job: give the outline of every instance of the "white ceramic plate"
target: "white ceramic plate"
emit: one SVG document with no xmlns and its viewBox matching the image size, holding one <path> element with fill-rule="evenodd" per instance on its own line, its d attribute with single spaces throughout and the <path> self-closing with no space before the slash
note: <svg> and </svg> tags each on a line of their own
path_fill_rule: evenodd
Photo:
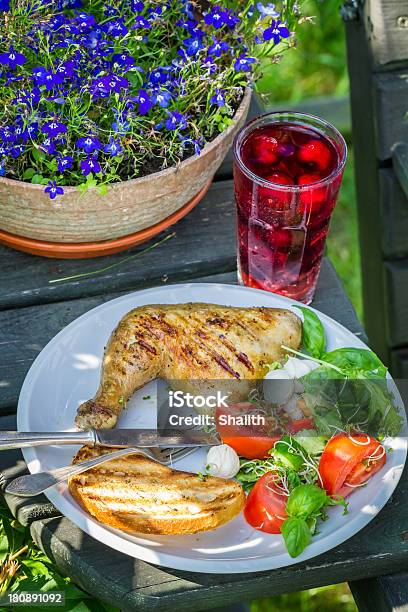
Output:
<svg viewBox="0 0 408 612">
<path fill-rule="evenodd" d="M 403 431 L 400 437 L 392 441 L 393 452 L 387 455 L 387 465 L 370 482 L 367 487 L 359 489 L 351 497 L 348 517 L 342 516 L 342 509 L 337 507 L 329 509 L 330 519 L 319 526 L 319 533 L 303 553 L 294 560 L 287 554 L 281 536 L 262 533 L 247 525 L 242 515 L 215 531 L 188 536 L 132 536 L 100 524 L 80 508 L 63 485 L 48 492 L 47 497 L 61 512 L 87 533 L 101 542 L 136 558 L 175 569 L 209 573 L 252 572 L 282 567 L 312 558 L 338 545 L 367 525 L 385 504 L 397 485 L 406 459 L 407 441 Z M 121 317 L 134 307 L 155 303 L 206 302 L 237 306 L 293 307 L 294 301 L 277 295 L 245 287 L 217 284 L 182 284 L 139 291 L 102 304 L 75 320 L 50 341 L 34 362 L 25 380 L 19 399 L 17 421 L 19 431 L 68 431 L 74 429 L 74 417 L 79 403 L 93 396 L 99 381 L 99 370 L 104 347 L 113 329 Z M 23 453 L 30 472 L 52 469 L 69 464 L 77 448 L 60 446 L 23 449 Z M 119 422 L 119 427 L 152 427 L 155 422 L 155 411 L 151 402 L 141 398 L 150 394 L 154 396 L 155 383 L 151 383 L 134 395 Z M 327 333 L 328 350 L 343 347 L 366 347 L 361 341 L 345 328 L 325 315 L 318 313 Z M 198 472 L 204 469 L 206 452 L 202 449 L 176 462 L 175 467 Z M 406 418 L 401 401 L 401 414 Z"/>
</svg>

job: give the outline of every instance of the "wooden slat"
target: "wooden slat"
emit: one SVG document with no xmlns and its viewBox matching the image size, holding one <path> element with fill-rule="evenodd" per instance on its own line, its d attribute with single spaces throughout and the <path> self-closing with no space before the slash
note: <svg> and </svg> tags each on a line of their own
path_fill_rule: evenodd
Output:
<svg viewBox="0 0 408 612">
<path fill-rule="evenodd" d="M 20 389 L 27 371 L 38 354 L 51 338 L 70 322 L 92 308 L 123 293 L 115 292 L 92 297 L 9 310 L 0 312 L 0 387 L 0 412 L 5 413 L 14 411 Z M 331 316 L 341 321 L 353 331 L 358 333 L 362 331 L 353 309 L 330 263 L 326 259 L 317 293 L 316 306 Z M 236 273 L 224 274 L 226 275 L 215 275 L 198 280 L 214 282 L 236 282 Z M 145 287 L 157 285 L 154 280 L 145 282 Z M 166 283 L 177 282 L 178 278 L 170 277 Z M 167 250 L 170 258 L 171 250 Z M 230 250 L 233 254 L 233 244 Z M 194 278 L 189 275 L 189 281 Z M 235 259 L 233 265 L 235 269 Z"/>
<path fill-rule="evenodd" d="M 397 377 L 401 379 L 408 379 L 408 348 L 402 348 L 400 349 L 396 349 L 391 351 L 391 371 L 393 376 Z"/>
<path fill-rule="evenodd" d="M 372 577 L 405 569 L 408 552 L 407 530 L 408 510 L 405 500 L 408 493 L 408 475 L 406 470 L 392 499 L 377 517 L 365 528 L 355 536 L 334 549 L 309 561 L 273 571 L 254 574 L 228 574 L 218 575 L 190 573 L 156 567 L 124 556 L 101 545 L 78 529 L 67 519 L 51 519 L 34 522 L 31 527 L 32 534 L 44 551 L 53 558 L 62 571 L 72 576 L 81 586 L 94 595 L 113 604 L 121 602 L 123 608 L 141 611 L 148 610 L 202 610 L 243 600 L 247 600 L 350 580 Z"/>
<path fill-rule="evenodd" d="M 408 68 L 402 70 L 385 73 L 374 74 L 372 78 L 372 83 L 373 99 L 375 111 L 375 122 L 376 146 L 378 159 L 383 161 L 392 157 L 392 147 L 396 142 L 408 140 L 408 123 L 406 116 L 408 105 Z M 365 98 L 362 102 L 366 107 L 369 106 L 369 99 Z"/>
<path fill-rule="evenodd" d="M 386 302 L 387 338 L 388 343 L 391 348 L 402 347 L 408 343 L 408 259 L 404 259 L 384 263 L 383 267 L 385 282 L 385 294 L 384 298 Z M 376 271 L 379 278 L 381 277 L 381 268 Z"/>
<path fill-rule="evenodd" d="M 165 234 L 176 231 L 176 237 L 146 254 L 106 272 L 90 278 L 49 285 L 49 280 L 98 269 L 119 261 L 129 255 L 139 252 L 162 238 L 163 234 L 142 246 L 120 254 L 89 260 L 57 260 L 35 257 L 0 247 L 0 309 L 20 307 L 75 298 L 89 297 L 103 293 L 129 290 L 148 285 L 160 284 L 163 278 L 177 280 L 211 274 L 215 270 L 220 273 L 234 270 L 236 266 L 235 216 L 232 181 L 224 181 L 213 184 L 202 202 L 185 218 Z"/>
<path fill-rule="evenodd" d="M 391 575 L 387 575 L 374 579 L 367 579 L 359 581 L 350 581 L 349 585 L 358 608 L 359 612 L 408 612 L 408 575 L 405 571 Z"/>
<path fill-rule="evenodd" d="M 23 526 L 41 518 L 47 518 L 56 516 L 60 516 L 60 512 L 52 505 L 44 495 L 36 496 L 28 499 L 6 494 L 4 490 L 8 482 L 28 472 L 27 468 L 20 450 L 13 450 L 0 452 L 0 498 L 9 508 L 12 513 Z M 10 416 L 0 417 L 0 431 L 11 431 L 16 430 L 16 416 Z"/>
<path fill-rule="evenodd" d="M 379 170 L 379 182 L 378 205 L 380 208 L 382 219 L 382 230 L 380 234 L 383 256 L 388 259 L 408 256 L 408 243 L 407 239 L 408 229 L 408 201 L 391 167 Z M 377 202 L 373 202 L 375 207 Z"/>
<path fill-rule="evenodd" d="M 408 7 L 406 1 L 402 0 L 368 0 L 362 4 L 365 8 L 365 13 L 366 31 L 368 40 L 371 47 L 374 67 L 379 68 L 383 68 L 390 67 L 397 62 L 408 62 Z"/>
<path fill-rule="evenodd" d="M 392 150 L 393 166 L 395 174 L 403 192 L 408 202 L 408 142 L 398 142 L 394 144 Z"/>
<path fill-rule="evenodd" d="M 266 106 L 268 112 L 273 111 L 281 111 L 281 110 L 305 113 L 320 117 L 333 124 L 343 133 L 349 134 L 351 130 L 351 112 L 349 98 L 345 97 L 322 96 L 308 99 L 304 99 L 294 104 L 282 103 L 278 105 Z"/>
<path fill-rule="evenodd" d="M 364 26 L 361 21 L 350 21 L 346 25 L 348 62 L 350 79 L 350 89 L 352 113 L 353 141 L 357 197 L 358 203 L 359 238 L 361 254 L 362 280 L 365 328 L 373 349 L 385 362 L 388 358 L 388 351 L 385 328 L 386 322 L 384 296 L 382 282 L 378 272 L 382 265 L 382 255 L 381 237 L 383 233 L 383 221 L 378 203 L 379 183 L 375 135 L 372 95 L 371 61 L 365 35 Z"/>
</svg>

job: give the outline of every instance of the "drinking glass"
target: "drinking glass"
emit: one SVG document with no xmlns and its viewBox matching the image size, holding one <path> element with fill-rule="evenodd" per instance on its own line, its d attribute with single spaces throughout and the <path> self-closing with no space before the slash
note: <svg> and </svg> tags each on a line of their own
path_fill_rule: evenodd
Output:
<svg viewBox="0 0 408 612">
<path fill-rule="evenodd" d="M 233 147 L 234 159 L 234 184 L 237 213 L 238 265 L 239 280 L 242 284 L 277 293 L 308 304 L 313 299 L 332 213 L 337 199 L 347 155 L 347 148 L 343 137 L 336 128 L 324 120 L 310 115 L 292 112 L 272 112 L 259 117 L 248 123 L 236 136 Z"/>
</svg>

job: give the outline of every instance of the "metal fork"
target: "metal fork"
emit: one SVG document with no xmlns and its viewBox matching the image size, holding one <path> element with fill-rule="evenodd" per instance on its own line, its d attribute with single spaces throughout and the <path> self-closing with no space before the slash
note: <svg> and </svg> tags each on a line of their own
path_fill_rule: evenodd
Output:
<svg viewBox="0 0 408 612">
<path fill-rule="evenodd" d="M 20 476 L 7 485 L 6 492 L 17 496 L 26 497 L 36 496 L 59 483 L 63 482 L 74 476 L 82 473 L 90 469 L 113 459 L 125 456 L 131 454 L 140 454 L 163 465 L 170 465 L 175 461 L 187 455 L 197 449 L 191 447 L 185 448 L 142 449 L 134 447 L 129 447 L 109 453 L 75 464 L 53 470 Z"/>
</svg>

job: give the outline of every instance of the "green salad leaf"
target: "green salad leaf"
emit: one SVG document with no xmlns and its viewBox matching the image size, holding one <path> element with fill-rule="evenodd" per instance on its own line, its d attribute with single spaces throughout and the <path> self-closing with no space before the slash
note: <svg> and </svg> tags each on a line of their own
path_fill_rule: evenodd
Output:
<svg viewBox="0 0 408 612">
<path fill-rule="evenodd" d="M 322 360 L 341 369 L 345 375 L 351 378 L 356 378 L 362 375 L 366 378 L 374 377 L 377 378 L 385 378 L 387 373 L 387 369 L 378 357 L 371 351 L 367 349 L 357 348 L 342 348 L 324 353 L 321 357 Z"/>
<path fill-rule="evenodd" d="M 313 484 L 302 484 L 293 489 L 289 496 L 286 506 L 286 511 L 289 516 L 299 517 L 305 519 L 309 517 L 320 513 L 321 509 L 328 504 L 328 497 L 325 490 Z"/>
<path fill-rule="evenodd" d="M 302 348 L 313 357 L 320 358 L 325 350 L 326 342 L 324 328 L 318 316 L 313 311 L 306 307 L 296 306 L 303 314 L 302 337 Z"/>
<path fill-rule="evenodd" d="M 281 525 L 281 530 L 289 555 L 293 558 L 302 553 L 309 543 L 312 535 L 311 531 L 305 520 L 299 517 L 290 517 Z"/>
<path fill-rule="evenodd" d="M 398 435 L 402 425 L 402 418 L 399 414 L 395 404 L 395 399 L 388 387 L 388 380 L 383 376 L 385 368 L 374 354 L 364 349 L 356 349 L 365 353 L 361 358 L 360 363 L 364 362 L 370 366 L 368 370 L 357 370 L 356 364 L 359 358 L 354 354 L 354 365 L 340 369 L 340 362 L 345 358 L 350 365 L 350 353 L 345 349 L 344 353 L 340 353 L 336 365 L 340 370 L 339 372 L 323 365 L 315 369 L 301 379 L 304 389 L 302 396 L 308 408 L 311 413 L 319 434 L 323 436 L 330 436 L 340 430 L 345 431 L 356 429 L 377 437 L 392 436 Z M 332 352 L 339 354 L 343 349 Z M 376 377 L 373 372 L 378 372 Z"/>
<path fill-rule="evenodd" d="M 328 518 L 324 510 L 327 506 L 340 505 L 344 506 L 344 513 L 347 513 L 347 504 L 342 497 L 333 498 L 327 495 L 326 491 L 315 484 L 301 484 L 291 490 L 286 505 L 286 512 L 288 517 L 281 526 L 281 529 L 289 555 L 295 557 L 302 553 L 309 543 L 311 538 L 315 531 L 318 518 L 323 519 Z"/>
</svg>

